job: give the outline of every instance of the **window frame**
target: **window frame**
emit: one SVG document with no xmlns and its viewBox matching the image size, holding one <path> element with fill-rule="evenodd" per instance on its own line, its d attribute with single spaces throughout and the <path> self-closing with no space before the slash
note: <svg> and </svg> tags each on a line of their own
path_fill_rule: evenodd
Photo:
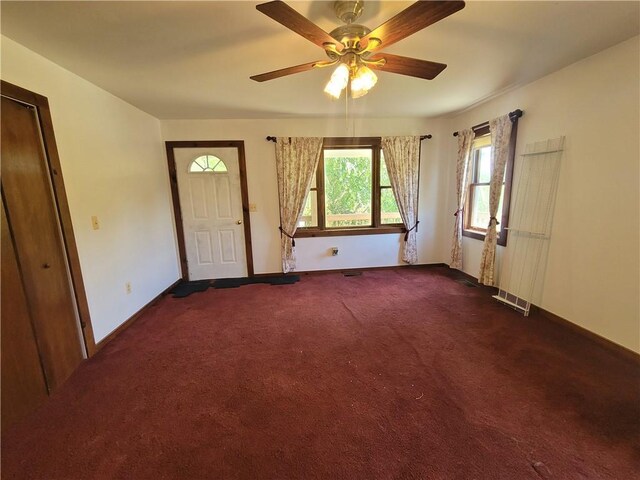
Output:
<svg viewBox="0 0 640 480">
<path fill-rule="evenodd" d="M 381 189 L 392 188 L 391 186 L 380 186 L 381 148 L 381 137 L 325 137 L 322 146 L 322 151 L 316 172 L 316 186 L 309 189 L 317 191 L 317 203 L 318 227 L 298 227 L 294 236 L 298 238 L 380 234 L 405 233 L 406 229 L 402 223 L 394 224 L 381 224 Z M 372 224 L 368 226 L 361 226 L 330 228 L 325 226 L 325 201 L 324 154 L 325 150 L 353 149 L 355 148 L 372 149 Z"/>
<path fill-rule="evenodd" d="M 516 117 L 512 122 L 512 129 L 509 144 L 509 148 L 504 181 L 504 190 L 502 214 L 500 220 L 500 231 L 497 238 L 497 244 L 503 247 L 507 245 L 510 205 L 516 145 L 518 118 Z M 471 182 L 469 183 L 464 209 L 462 236 L 484 241 L 486 234 L 486 228 L 484 232 L 474 229 L 468 227 L 471 216 L 472 195 Z M 490 133 L 490 128 L 488 124 L 474 129 L 475 137 L 481 137 Z M 473 185 L 486 185 L 486 183 L 476 183 Z M 470 162 L 476 161 L 471 158 Z M 470 167 L 475 166 L 470 163 Z"/>
<path fill-rule="evenodd" d="M 216 155 L 209 153 L 205 153 L 196 157 L 188 164 L 187 169 L 187 174 L 228 174 L 228 168 L 224 160 L 220 158 Z M 217 160 L 213 168 L 209 168 L 209 163 L 208 157 L 212 157 Z M 207 162 L 207 167 L 203 168 L 197 161 L 204 157 L 205 158 L 205 162 Z M 223 164 L 224 170 L 215 170 L 219 164 Z M 201 168 L 199 171 L 195 170 L 191 170 L 194 164 Z"/>
</svg>

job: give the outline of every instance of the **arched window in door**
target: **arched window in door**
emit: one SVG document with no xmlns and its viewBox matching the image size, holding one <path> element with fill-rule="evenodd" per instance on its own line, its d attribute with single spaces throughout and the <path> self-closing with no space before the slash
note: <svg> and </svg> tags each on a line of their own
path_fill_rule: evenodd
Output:
<svg viewBox="0 0 640 480">
<path fill-rule="evenodd" d="M 202 155 L 193 160 L 189 166 L 189 173 L 226 173 L 228 170 L 226 165 L 223 160 L 213 155 Z"/>
</svg>

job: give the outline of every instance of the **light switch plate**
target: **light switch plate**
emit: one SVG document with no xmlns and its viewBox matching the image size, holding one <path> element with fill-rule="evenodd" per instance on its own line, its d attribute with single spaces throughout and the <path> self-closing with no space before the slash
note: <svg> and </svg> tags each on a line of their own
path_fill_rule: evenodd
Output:
<svg viewBox="0 0 640 480">
<path fill-rule="evenodd" d="M 99 222 L 97 216 L 92 216 L 91 219 L 92 224 L 92 228 L 95 230 L 99 230 L 100 227 Z"/>
<path fill-rule="evenodd" d="M 252 212 L 256 212 L 257 210 L 257 205 L 254 203 L 249 203 L 249 211 Z"/>
</svg>

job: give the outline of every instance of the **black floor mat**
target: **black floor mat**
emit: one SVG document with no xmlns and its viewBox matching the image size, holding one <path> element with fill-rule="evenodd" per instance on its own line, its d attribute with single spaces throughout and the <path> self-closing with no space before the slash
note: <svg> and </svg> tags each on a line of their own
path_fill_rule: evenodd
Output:
<svg viewBox="0 0 640 480">
<path fill-rule="evenodd" d="M 211 280 L 202 280 L 198 281 L 185 281 L 180 283 L 169 292 L 172 293 L 174 298 L 182 298 L 196 292 L 202 292 L 208 289 L 211 285 Z"/>
<path fill-rule="evenodd" d="M 260 283 L 265 283 L 273 285 L 293 284 L 299 281 L 300 277 L 297 275 L 281 275 L 277 276 L 266 276 L 247 278 L 238 278 L 218 279 L 212 282 L 212 288 L 236 288 L 244 285 Z"/>
</svg>

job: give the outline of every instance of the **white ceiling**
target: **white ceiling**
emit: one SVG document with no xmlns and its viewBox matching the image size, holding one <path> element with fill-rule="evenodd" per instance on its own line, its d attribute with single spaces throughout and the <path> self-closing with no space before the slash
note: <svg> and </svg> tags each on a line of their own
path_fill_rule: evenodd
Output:
<svg viewBox="0 0 640 480">
<path fill-rule="evenodd" d="M 314 70 L 262 83 L 251 81 L 248 76 L 325 58 L 321 49 L 256 10 L 254 1 L 74 2 L 1 2 L 1 33 L 160 119 L 235 118 L 267 118 L 344 116 L 345 101 L 332 101 L 321 92 L 332 70 Z M 471 2 L 461 11 L 391 46 L 387 52 L 449 64 L 442 74 L 430 81 L 380 71 L 378 84 L 368 95 L 349 104 L 350 114 L 374 117 L 430 117 L 455 113 L 496 94 L 534 80 L 640 33 L 640 2 L 579 2 Z M 288 1 L 292 7 L 327 31 L 339 25 L 329 1 Z M 374 28 L 413 3 L 405 1 L 366 1 L 364 14 L 358 22 Z"/>
</svg>

